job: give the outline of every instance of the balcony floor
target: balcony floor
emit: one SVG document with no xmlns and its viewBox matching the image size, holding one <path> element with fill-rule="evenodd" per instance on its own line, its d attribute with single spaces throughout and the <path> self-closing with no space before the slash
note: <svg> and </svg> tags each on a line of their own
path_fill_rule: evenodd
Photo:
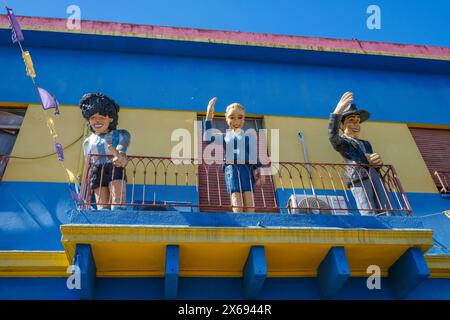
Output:
<svg viewBox="0 0 450 320">
<path fill-rule="evenodd" d="M 167 245 L 178 245 L 180 249 L 180 276 L 240 277 L 251 246 L 260 245 L 265 247 L 269 277 L 316 276 L 318 266 L 332 247 L 344 247 L 353 276 L 365 276 L 368 265 L 379 265 L 383 276 L 387 276 L 389 268 L 408 248 L 417 247 L 424 253 L 433 246 L 432 231 L 423 227 L 422 223 L 417 219 L 409 217 L 367 217 L 311 215 L 251 214 L 168 212 L 106 211 L 73 211 L 69 223 L 61 226 L 62 242 L 69 261 L 73 260 L 76 244 L 91 244 L 96 263 L 98 276 L 163 276 L 164 272 L 165 250 Z"/>
</svg>

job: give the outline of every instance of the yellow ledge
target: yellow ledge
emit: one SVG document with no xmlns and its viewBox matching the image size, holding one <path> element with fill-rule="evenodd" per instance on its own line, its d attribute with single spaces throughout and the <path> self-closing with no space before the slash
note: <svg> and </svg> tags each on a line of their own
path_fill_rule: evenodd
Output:
<svg viewBox="0 0 450 320">
<path fill-rule="evenodd" d="M 0 277 L 65 277 L 69 276 L 66 272 L 69 264 L 66 255 L 64 251 L 0 251 Z"/>
<path fill-rule="evenodd" d="M 429 268 L 430 270 L 430 277 L 435 278 L 450 278 L 450 255 L 425 255 L 426 260 Z"/>
<path fill-rule="evenodd" d="M 317 268 L 331 247 L 344 246 L 353 276 L 367 276 L 367 267 L 374 264 L 379 265 L 383 276 L 387 276 L 389 267 L 409 248 L 418 246 L 424 253 L 433 246 L 432 231 L 412 229 L 385 230 L 323 228 L 259 228 L 162 226 L 100 225 L 61 225 L 62 241 L 69 260 L 73 259 L 76 244 L 91 244 L 99 276 L 164 276 L 165 247 L 170 244 L 180 245 L 180 276 L 203 277 L 240 277 L 251 245 L 264 245 L 269 277 L 313 277 L 317 275 Z"/>
<path fill-rule="evenodd" d="M 98 277 L 164 277 L 165 247 L 169 244 L 178 244 L 180 249 L 180 277 L 240 277 L 251 245 L 264 245 L 268 269 L 268 277 L 316 277 L 318 267 L 330 248 L 334 246 L 344 246 L 353 277 L 367 277 L 366 269 L 370 265 L 375 264 L 380 266 L 383 278 L 387 276 L 390 267 L 409 247 L 418 247 L 424 252 L 432 246 L 431 230 L 386 230 L 342 229 L 254 228 L 203 228 L 139 226 L 81 226 L 71 225 L 62 227 L 64 251 L 0 251 L 0 277 L 67 277 L 68 261 L 72 261 L 76 243 L 84 243 L 92 246 Z M 450 278 L 450 256 L 436 255 L 425 255 L 432 278 Z"/>
</svg>

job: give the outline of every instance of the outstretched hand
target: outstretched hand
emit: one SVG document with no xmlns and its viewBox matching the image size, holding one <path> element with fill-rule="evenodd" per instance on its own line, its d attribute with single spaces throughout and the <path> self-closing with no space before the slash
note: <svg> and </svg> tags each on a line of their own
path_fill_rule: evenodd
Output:
<svg viewBox="0 0 450 320">
<path fill-rule="evenodd" d="M 214 106 L 217 100 L 217 97 L 215 97 L 211 99 L 208 104 L 206 118 L 208 120 L 212 120 L 214 116 Z"/>
<path fill-rule="evenodd" d="M 366 153 L 365 155 L 367 159 L 368 160 L 370 165 L 374 165 L 378 166 L 383 165 L 383 162 L 380 155 L 376 153 L 370 154 Z"/>
<path fill-rule="evenodd" d="M 351 92 L 347 92 L 345 93 L 344 93 L 337 105 L 335 109 L 334 114 L 342 114 L 353 101 L 353 93 Z"/>
<path fill-rule="evenodd" d="M 117 150 L 111 145 L 107 145 L 107 149 L 113 154 L 113 157 L 112 161 L 114 166 L 119 167 L 126 167 L 128 163 L 128 159 L 125 153 L 121 152 L 120 152 Z"/>
</svg>

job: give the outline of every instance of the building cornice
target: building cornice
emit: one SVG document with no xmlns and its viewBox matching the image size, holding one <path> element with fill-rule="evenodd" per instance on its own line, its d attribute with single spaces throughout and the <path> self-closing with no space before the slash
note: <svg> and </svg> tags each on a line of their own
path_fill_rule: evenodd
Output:
<svg viewBox="0 0 450 320">
<path fill-rule="evenodd" d="M 66 27 L 67 19 L 21 16 L 17 16 L 23 30 L 76 34 L 129 37 L 207 43 L 261 47 L 328 52 L 386 56 L 439 60 L 450 60 L 450 48 L 446 47 L 378 42 L 369 41 L 338 39 L 258 33 L 248 32 L 226 31 L 188 28 L 142 25 L 123 23 L 94 21 L 86 20 L 81 21 L 81 30 L 71 30 Z M 0 29 L 9 29 L 9 23 L 6 15 L 0 15 Z"/>
</svg>

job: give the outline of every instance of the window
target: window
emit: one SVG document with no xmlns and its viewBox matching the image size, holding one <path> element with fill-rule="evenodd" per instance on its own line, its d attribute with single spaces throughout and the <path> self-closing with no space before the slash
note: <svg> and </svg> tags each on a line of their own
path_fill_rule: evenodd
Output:
<svg viewBox="0 0 450 320">
<path fill-rule="evenodd" d="M 432 176 L 439 191 L 443 193 L 449 193 L 450 173 L 450 130 L 415 128 L 410 128 L 411 133 Z"/>
<path fill-rule="evenodd" d="M 11 153 L 18 134 L 23 121 L 26 109 L 22 108 L 4 108 L 0 107 L 0 179 L 2 178 L 6 167 L 9 156 Z"/>
</svg>

